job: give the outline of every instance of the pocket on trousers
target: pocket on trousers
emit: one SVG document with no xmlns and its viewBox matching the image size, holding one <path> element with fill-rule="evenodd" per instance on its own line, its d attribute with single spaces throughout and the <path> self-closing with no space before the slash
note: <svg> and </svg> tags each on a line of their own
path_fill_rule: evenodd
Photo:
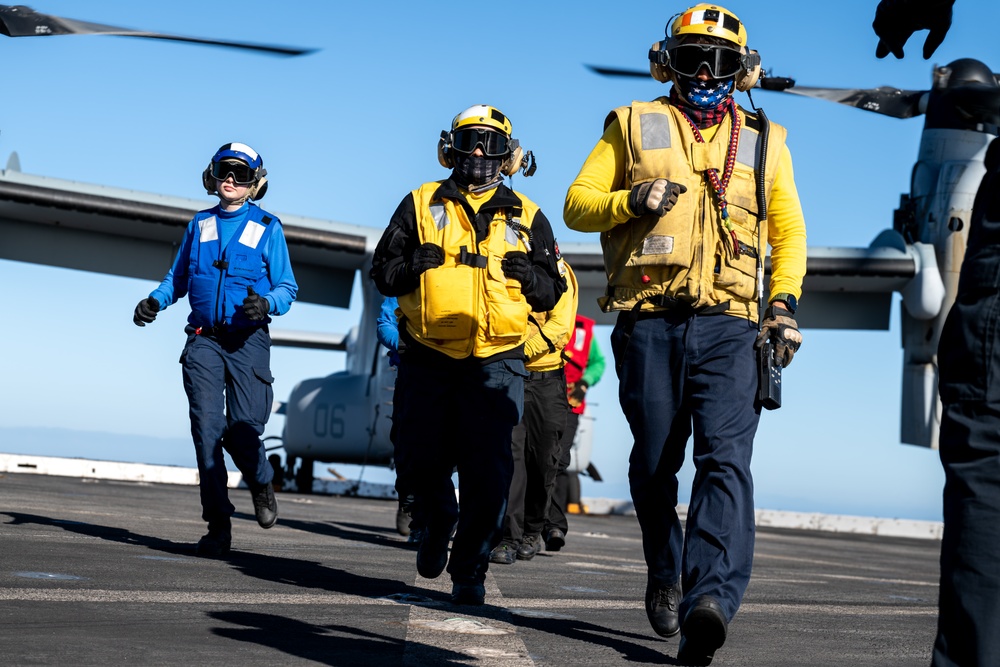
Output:
<svg viewBox="0 0 1000 667">
<path fill-rule="evenodd" d="M 266 424 L 272 411 L 273 401 L 273 384 L 274 378 L 269 368 L 262 368 L 254 367 L 253 370 L 254 375 L 261 383 L 263 387 L 263 392 L 255 392 L 255 395 L 260 396 L 260 403 L 254 406 L 255 413 L 262 424 Z"/>
</svg>

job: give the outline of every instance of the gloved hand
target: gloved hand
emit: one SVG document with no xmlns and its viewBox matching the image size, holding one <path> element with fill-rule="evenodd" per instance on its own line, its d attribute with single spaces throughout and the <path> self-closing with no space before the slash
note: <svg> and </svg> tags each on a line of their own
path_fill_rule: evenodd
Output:
<svg viewBox="0 0 1000 667">
<path fill-rule="evenodd" d="M 780 367 L 786 367 L 790 364 L 795 353 L 800 348 L 802 341 L 802 336 L 797 328 L 797 324 L 792 313 L 783 307 L 771 305 L 767 308 L 761 328 L 755 343 L 755 348 L 760 349 L 770 337 L 773 341 L 775 346 L 775 359 Z"/>
<path fill-rule="evenodd" d="M 146 324 L 154 321 L 160 308 L 159 302 L 154 297 L 149 297 L 140 301 L 137 305 L 134 312 L 133 323 L 143 328 Z"/>
<path fill-rule="evenodd" d="M 679 195 L 686 192 L 687 188 L 682 184 L 672 182 L 666 179 L 657 179 L 653 181 L 633 186 L 630 193 L 628 203 L 630 209 L 636 217 L 649 213 L 661 216 L 672 208 L 676 203 Z"/>
<path fill-rule="evenodd" d="M 904 57 L 903 46 L 915 31 L 926 29 L 930 30 L 923 47 L 923 58 L 928 59 L 943 41 L 952 23 L 952 6 L 955 0 L 880 0 L 872 26 L 876 34 L 880 38 L 876 50 L 876 57 L 883 58 L 891 52 L 898 60 Z"/>
<path fill-rule="evenodd" d="M 444 250 L 439 246 L 430 242 L 420 245 L 414 252 L 408 264 L 411 271 L 415 277 L 419 277 L 426 270 L 440 266 L 444 263 Z"/>
<path fill-rule="evenodd" d="M 266 298 L 256 293 L 252 286 L 247 286 L 247 296 L 243 302 L 243 307 L 245 315 L 251 320 L 263 320 L 268 314 L 270 309 L 270 305 Z"/>
<path fill-rule="evenodd" d="M 582 404 L 589 386 L 587 382 L 581 379 L 581 380 L 568 386 L 568 401 L 570 406 L 575 408 Z"/>
<path fill-rule="evenodd" d="M 532 263 L 527 254 L 521 251 L 508 251 L 501 261 L 501 268 L 505 277 L 517 280 L 521 283 L 521 288 L 522 292 L 529 291 L 533 285 L 535 280 Z"/>
</svg>

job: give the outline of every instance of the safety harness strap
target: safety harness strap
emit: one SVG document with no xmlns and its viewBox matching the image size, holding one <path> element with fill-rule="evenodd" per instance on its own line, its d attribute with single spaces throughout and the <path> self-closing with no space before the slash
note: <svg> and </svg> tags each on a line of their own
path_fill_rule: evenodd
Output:
<svg viewBox="0 0 1000 667">
<path fill-rule="evenodd" d="M 468 251 L 467 246 L 461 246 L 458 259 L 458 263 L 470 266 L 476 268 L 487 268 L 487 256 L 474 253 Z"/>
</svg>

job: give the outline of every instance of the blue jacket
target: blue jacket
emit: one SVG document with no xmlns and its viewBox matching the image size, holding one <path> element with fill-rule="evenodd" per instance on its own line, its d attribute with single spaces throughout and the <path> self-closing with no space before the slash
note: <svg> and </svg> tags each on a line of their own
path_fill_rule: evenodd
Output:
<svg viewBox="0 0 1000 667">
<path fill-rule="evenodd" d="M 395 312 L 398 306 L 397 297 L 386 297 L 383 301 L 377 321 L 377 337 L 379 342 L 390 351 L 390 365 L 399 365 L 398 343 L 399 339 L 398 321 Z"/>
<path fill-rule="evenodd" d="M 288 311 L 297 293 L 297 285 L 290 264 L 287 247 L 279 220 L 253 203 L 247 203 L 236 211 L 226 212 L 218 206 L 197 213 L 189 225 L 172 267 L 158 288 L 150 294 L 164 309 L 187 294 L 192 311 L 187 321 L 194 326 L 207 327 L 222 324 L 237 328 L 261 326 L 271 318 L 258 321 L 248 320 L 241 306 L 250 286 L 268 301 L 270 314 L 281 315 Z"/>
</svg>

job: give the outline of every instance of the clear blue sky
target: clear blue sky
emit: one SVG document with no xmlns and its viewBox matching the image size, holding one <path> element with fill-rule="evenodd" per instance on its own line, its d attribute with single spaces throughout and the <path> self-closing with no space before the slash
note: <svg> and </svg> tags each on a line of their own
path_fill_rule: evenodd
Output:
<svg viewBox="0 0 1000 667">
<path fill-rule="evenodd" d="M 275 211 L 382 228 L 403 195 L 421 182 L 446 176 L 434 157 L 437 137 L 456 112 L 476 102 L 496 105 L 512 118 L 515 136 L 538 156 L 538 174 L 514 183 L 545 210 L 561 243 L 598 240 L 566 229 L 560 218 L 565 191 L 601 132 L 603 118 L 612 107 L 665 94 L 668 88 L 650 81 L 604 79 L 583 68 L 585 63 L 644 69 L 649 45 L 662 37 L 665 21 L 687 4 L 645 0 L 616 5 L 597 1 L 535 2 L 513 0 L 488 8 L 456 2 L 333 3 L 326 0 L 228 3 L 53 0 L 33 3 L 35 10 L 91 21 L 181 34 L 316 47 L 314 55 L 288 59 L 197 46 L 111 37 L 0 38 L 5 93 L 0 112 L 0 165 L 16 150 L 27 173 L 205 200 L 199 174 L 217 146 L 235 139 L 260 150 L 271 177 L 265 207 Z M 173 308 L 144 330 L 131 324 L 132 309 L 154 283 L 1 261 L 4 314 L 0 428 L 41 426 L 164 438 L 165 451 L 135 448 L 131 461 L 172 459 L 193 466 L 178 357 L 183 343 L 184 304 Z M 753 465 L 759 507 L 939 520 L 942 477 L 936 452 L 899 444 L 901 352 L 897 303 L 890 332 L 805 331 L 805 344 L 785 376 L 784 407 L 762 417 Z M 754 101 L 790 131 L 790 145 L 812 246 L 865 246 L 890 223 L 901 192 L 907 192 L 923 121 L 891 119 L 815 100 L 757 92 Z M 909 43 L 907 60 L 877 60 L 871 24 L 876 0 L 829 3 L 736 0 L 725 4 L 747 24 L 750 43 L 776 75 L 794 76 L 802 85 L 926 89 L 933 64 L 974 56 L 1000 70 L 1000 48 L 988 26 L 1000 25 L 1000 5 L 992 1 L 958 0 L 954 28 L 930 62 L 921 59 L 922 33 Z M 611 370 L 590 395 L 598 416 L 594 459 L 606 482 L 585 484 L 584 495 L 627 497 L 627 459 L 632 440 L 617 402 L 617 383 Z M 340 354 L 277 348 L 272 355 L 276 397 L 285 398 L 296 382 L 342 368 Z M 358 303 L 349 311 L 298 304 L 274 326 L 319 331 L 346 331 L 360 313 Z M 599 341 L 610 356 L 609 327 L 601 328 Z M 367 480 L 391 479 L 385 471 L 367 471 Z M 274 417 L 268 433 L 280 433 L 282 418 Z M 17 442 L 3 442 L 0 449 L 21 452 Z M 105 453 L 92 448 L 77 455 L 100 457 Z"/>
</svg>

